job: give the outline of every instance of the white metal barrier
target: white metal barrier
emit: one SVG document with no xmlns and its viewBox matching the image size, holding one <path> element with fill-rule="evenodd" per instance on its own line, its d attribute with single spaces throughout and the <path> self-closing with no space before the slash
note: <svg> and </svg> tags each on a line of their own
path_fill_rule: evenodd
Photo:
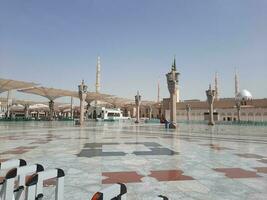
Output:
<svg viewBox="0 0 267 200">
<path fill-rule="evenodd" d="M 25 185 L 25 180 L 27 175 L 31 175 L 35 173 L 37 173 L 44 170 L 43 166 L 38 164 L 33 165 L 25 166 L 24 166 L 12 169 L 6 174 L 5 179 L 3 185 L 3 200 L 24 200 L 25 196 L 25 189 L 24 191 Z M 18 187 L 14 190 L 15 183 L 16 179 L 18 181 L 17 186 Z"/>
<path fill-rule="evenodd" d="M 121 183 L 117 183 L 117 184 L 112 185 L 94 194 L 91 200 L 126 200 L 126 196 L 127 190 L 126 185 Z M 168 200 L 168 198 L 162 195 L 161 195 L 158 196 L 152 199 L 156 200 Z"/>
<path fill-rule="evenodd" d="M 56 179 L 56 187 L 55 200 L 64 200 L 64 180 L 65 174 L 62 169 L 53 169 L 44 171 L 43 166 L 38 164 L 27 166 L 26 160 L 18 159 L 13 159 L 15 160 L 10 160 L 0 163 L 0 171 L 5 170 L 9 170 L 6 175 L 3 182 L 0 185 L 0 200 L 40 200 L 44 197 L 43 193 L 44 181 L 51 179 Z M 126 196 L 127 190 L 126 185 L 122 183 L 117 183 L 106 188 L 94 194 L 91 200 L 126 200 Z M 154 199 L 157 200 L 169 200 L 164 196 L 160 195 Z M 25 182 L 27 175 L 31 175 L 31 177 Z M 18 183 L 14 184 L 17 179 Z M 17 188 L 14 190 L 15 184 Z"/>
<path fill-rule="evenodd" d="M 44 197 L 43 192 L 43 183 L 46 179 L 47 180 L 55 178 L 57 183 L 56 184 L 56 189 L 55 200 L 63 200 L 64 198 L 64 177 L 65 175 L 63 170 L 61 169 L 52 169 L 50 170 L 44 171 L 34 175 L 27 181 L 26 186 L 26 200 L 40 200 Z"/>
<path fill-rule="evenodd" d="M 42 165 L 36 164 L 37 165 L 24 166 L 12 169 L 6 175 L 3 185 L 3 200 L 12 200 L 14 195 L 15 199 L 16 200 L 23 200 L 24 198 L 24 189 L 26 176 L 35 173 L 37 173 L 44 170 Z M 18 180 L 17 189 L 14 190 L 15 182 L 16 178 Z"/>
<path fill-rule="evenodd" d="M 13 159 L 5 161 L 4 161 L 0 163 L 0 170 L 7 170 L 18 167 L 25 166 L 27 164 L 25 160 L 21 159 Z"/>
<path fill-rule="evenodd" d="M 121 183 L 116 183 L 118 184 L 111 185 L 111 186 L 104 189 L 94 194 L 91 200 L 126 200 L 126 196 L 127 190 L 126 185 Z"/>
<path fill-rule="evenodd" d="M 4 161 L 0 163 L 0 172 L 8 170 L 19 167 L 26 166 L 26 164 L 27 164 L 25 160 L 21 159 L 12 159 L 10 160 Z M 6 185 L 5 178 L 4 179 L 0 184 L 0 200 L 4 200 L 5 193 L 6 189 Z"/>
<path fill-rule="evenodd" d="M 168 200 L 168 198 L 166 196 L 160 195 L 156 198 L 154 199 L 157 200 Z"/>
</svg>

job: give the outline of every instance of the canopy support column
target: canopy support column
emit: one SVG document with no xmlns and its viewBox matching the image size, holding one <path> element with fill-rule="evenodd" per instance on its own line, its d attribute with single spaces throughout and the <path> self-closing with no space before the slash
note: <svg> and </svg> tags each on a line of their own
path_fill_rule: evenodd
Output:
<svg viewBox="0 0 267 200">
<path fill-rule="evenodd" d="M 49 102 L 49 119 L 51 122 L 54 118 L 54 102 L 55 101 L 51 100 Z"/>
<path fill-rule="evenodd" d="M 71 106 L 70 111 L 71 119 L 73 119 L 73 97 L 71 97 Z"/>
<path fill-rule="evenodd" d="M 9 91 L 8 89 L 7 94 L 7 105 L 6 118 L 12 117 L 10 115 L 10 107 L 12 106 L 12 102 L 11 95 L 12 94 L 10 89 Z"/>
</svg>

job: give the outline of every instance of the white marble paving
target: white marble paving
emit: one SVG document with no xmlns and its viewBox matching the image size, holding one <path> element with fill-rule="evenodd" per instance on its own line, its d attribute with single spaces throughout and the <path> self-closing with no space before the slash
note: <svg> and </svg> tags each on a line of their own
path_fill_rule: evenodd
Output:
<svg viewBox="0 0 267 200">
<path fill-rule="evenodd" d="M 226 177 L 224 173 L 216 172 L 212 168 L 241 168 L 246 170 L 255 171 L 254 167 L 267 167 L 267 163 L 260 163 L 258 158 L 243 158 L 235 154 L 254 154 L 261 155 L 267 158 L 267 132 L 266 127 L 232 126 L 216 126 L 211 128 L 205 125 L 197 125 L 179 124 L 178 130 L 165 130 L 163 125 L 124 123 L 101 123 L 89 122 L 83 127 L 74 126 L 73 122 L 24 122 L 14 123 L 0 122 L 0 137 L 2 137 L 0 145 L 0 159 L 21 158 L 25 159 L 31 163 L 40 163 L 46 168 L 63 168 L 66 174 L 65 181 L 65 200 L 89 200 L 92 195 L 100 189 L 109 186 L 101 183 L 106 177 L 102 176 L 102 172 L 126 172 L 133 171 L 140 175 L 144 176 L 139 183 L 127 183 L 128 199 L 136 200 L 141 199 L 149 200 L 160 194 L 165 195 L 170 199 L 197 200 L 239 200 L 266 199 L 267 193 L 267 175 L 259 172 L 260 178 L 247 178 L 233 179 Z M 116 145 L 103 145 L 102 152 L 125 152 L 125 156 L 76 157 L 87 143 L 108 143 L 110 142 L 120 143 Z M 159 181 L 155 178 L 149 176 L 151 171 L 164 170 L 175 170 L 183 170 L 185 176 L 191 176 L 195 180 L 165 181 Z M 134 155 L 133 151 L 150 151 L 149 147 L 142 144 L 130 145 L 126 142 L 155 142 L 163 147 L 180 153 L 176 155 Z M 4 153 L 20 146 L 37 146 L 25 153 L 20 154 Z M 52 199 L 54 192 L 54 188 L 50 187 L 45 189 L 46 199 Z M 212 144 L 230 149 L 222 150 L 216 150 L 202 144 Z M 51 140 L 43 144 L 29 144 L 34 142 L 49 138 L 46 134 L 51 134 Z M 3 138 L 16 135 L 17 139 Z"/>
</svg>

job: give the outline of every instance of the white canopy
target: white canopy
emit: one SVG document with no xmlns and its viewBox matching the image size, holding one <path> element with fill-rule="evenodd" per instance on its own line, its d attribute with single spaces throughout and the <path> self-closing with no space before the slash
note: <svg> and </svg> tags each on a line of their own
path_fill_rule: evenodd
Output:
<svg viewBox="0 0 267 200">
<path fill-rule="evenodd" d="M 10 90 L 19 89 L 27 88 L 32 87 L 37 85 L 36 83 L 30 82 L 20 81 L 8 79 L 4 79 L 0 78 L 0 93 L 5 92 Z"/>
</svg>

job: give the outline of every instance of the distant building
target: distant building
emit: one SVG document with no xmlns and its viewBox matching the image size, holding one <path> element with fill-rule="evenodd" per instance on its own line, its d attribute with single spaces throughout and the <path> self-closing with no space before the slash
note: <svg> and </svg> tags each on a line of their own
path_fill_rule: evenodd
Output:
<svg viewBox="0 0 267 200">
<path fill-rule="evenodd" d="M 262 99 L 254 99 L 246 101 L 246 105 L 241 106 L 241 121 L 267 121 L 267 99 L 266 98 Z M 208 103 L 205 101 L 192 100 L 194 101 L 186 100 L 188 101 L 182 101 L 177 103 L 177 120 L 183 121 L 187 119 L 186 105 L 189 104 L 191 109 L 190 114 L 190 119 L 197 121 L 205 120 L 205 116 L 208 112 Z M 215 101 L 214 106 L 215 112 L 218 116 L 214 118 L 220 121 L 236 121 L 237 119 L 236 98 L 222 98 L 217 101 Z M 165 97 L 162 104 L 162 112 L 168 120 L 169 99 Z"/>
<path fill-rule="evenodd" d="M 214 88 L 216 92 L 216 96 L 214 104 L 214 115 L 215 121 L 237 121 L 238 117 L 236 104 L 238 100 L 242 102 L 241 108 L 241 112 L 240 121 L 267 121 L 267 98 L 259 99 L 253 99 L 251 93 L 247 90 L 243 90 L 239 91 L 239 77 L 237 71 L 235 71 L 234 80 L 234 97 L 226 98 L 219 98 L 218 79 L 218 72 L 215 73 L 215 84 Z M 177 121 L 183 121 L 188 119 L 187 112 L 189 112 L 190 120 L 199 121 L 207 120 L 209 115 L 209 110 L 207 100 L 203 101 L 196 99 L 191 99 L 178 102 L 176 106 L 177 112 Z M 161 107 L 161 111 L 164 116 L 168 121 L 169 117 L 169 98 L 164 98 Z M 185 108 L 190 107 L 190 111 Z"/>
</svg>

